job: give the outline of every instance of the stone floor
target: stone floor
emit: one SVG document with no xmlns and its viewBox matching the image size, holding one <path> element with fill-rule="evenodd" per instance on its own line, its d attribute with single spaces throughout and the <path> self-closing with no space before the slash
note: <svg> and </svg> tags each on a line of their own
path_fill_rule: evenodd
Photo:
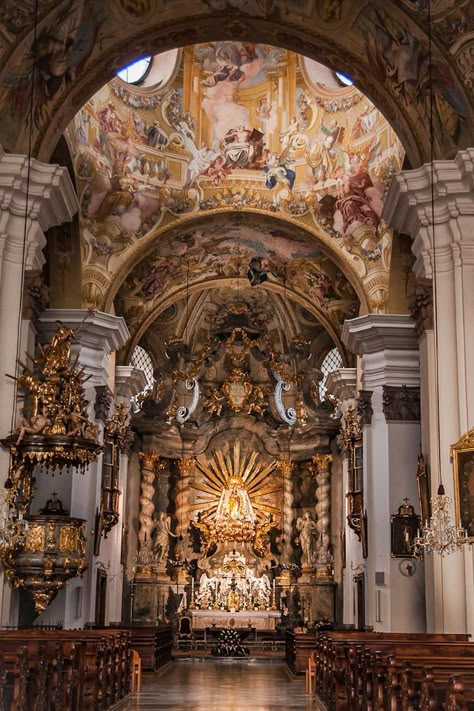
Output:
<svg viewBox="0 0 474 711">
<path fill-rule="evenodd" d="M 303 711 L 312 711 L 318 707 L 310 702 L 305 692 L 304 678 L 291 679 L 284 664 L 274 661 L 264 661 L 259 659 L 233 660 L 202 659 L 182 659 L 175 662 L 160 675 L 143 675 L 141 693 L 133 697 L 127 708 L 131 710 L 190 711 L 292 711 L 297 709 Z"/>
</svg>

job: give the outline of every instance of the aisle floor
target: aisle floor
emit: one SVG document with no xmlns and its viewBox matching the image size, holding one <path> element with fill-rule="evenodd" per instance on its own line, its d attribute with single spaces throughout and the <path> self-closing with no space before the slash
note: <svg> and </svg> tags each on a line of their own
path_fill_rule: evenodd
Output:
<svg viewBox="0 0 474 711">
<path fill-rule="evenodd" d="M 304 678 L 291 679 L 283 663 L 249 659 L 243 660 L 238 659 L 232 660 L 190 659 L 176 661 L 169 668 L 159 675 L 147 675 L 143 676 L 141 693 L 132 697 L 128 710 L 193 711 L 292 711 L 296 710 L 309 711 L 318 707 L 311 704 L 305 691 Z"/>
</svg>

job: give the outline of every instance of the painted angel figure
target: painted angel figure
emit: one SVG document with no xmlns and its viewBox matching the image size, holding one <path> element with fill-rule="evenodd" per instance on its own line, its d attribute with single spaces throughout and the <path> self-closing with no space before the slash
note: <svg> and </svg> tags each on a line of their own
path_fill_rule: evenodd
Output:
<svg viewBox="0 0 474 711">
<path fill-rule="evenodd" d="M 311 566 L 315 556 L 315 539 L 316 523 L 309 512 L 305 512 L 302 517 L 297 518 L 296 527 L 300 534 L 299 536 L 299 540 L 302 551 L 302 557 L 301 562 L 303 566 Z"/>
<path fill-rule="evenodd" d="M 153 551 L 158 563 L 167 561 L 169 552 L 169 536 L 176 538 L 178 536 L 171 531 L 171 517 L 167 516 L 165 512 L 160 512 L 156 521 L 155 522 L 155 529 Z"/>
<path fill-rule="evenodd" d="M 313 171 L 316 180 L 324 182 L 328 179 L 336 179 L 343 176 L 348 166 L 348 156 L 341 143 L 344 133 L 344 128 L 339 126 L 335 119 L 328 127 L 322 122 L 319 134 L 314 143 L 307 153 L 306 158 Z"/>
</svg>

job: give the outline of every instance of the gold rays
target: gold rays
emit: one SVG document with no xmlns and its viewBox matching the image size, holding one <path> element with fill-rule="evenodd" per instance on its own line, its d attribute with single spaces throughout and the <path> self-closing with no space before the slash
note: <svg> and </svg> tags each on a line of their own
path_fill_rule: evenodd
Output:
<svg viewBox="0 0 474 711">
<path fill-rule="evenodd" d="M 196 458 L 196 465 L 205 478 L 205 482 L 196 482 L 191 484 L 192 488 L 199 492 L 198 500 L 189 507 L 189 511 L 201 511 L 206 518 L 214 514 L 217 509 L 223 489 L 227 488 L 230 477 L 237 477 L 241 479 L 249 497 L 256 514 L 261 518 L 265 513 L 279 514 L 280 508 L 269 504 L 268 497 L 279 492 L 282 485 L 269 477 L 272 471 L 276 468 L 277 463 L 275 459 L 263 464 L 257 461 L 262 456 L 256 451 L 245 453 L 241 451 L 241 444 L 238 440 L 231 448 L 227 443 L 222 450 L 213 451 L 210 459 Z"/>
</svg>

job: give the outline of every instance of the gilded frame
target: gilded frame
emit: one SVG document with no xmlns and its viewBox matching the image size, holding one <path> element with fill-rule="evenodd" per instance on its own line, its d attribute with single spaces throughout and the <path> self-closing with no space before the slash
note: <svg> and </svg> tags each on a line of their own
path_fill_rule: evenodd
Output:
<svg viewBox="0 0 474 711">
<path fill-rule="evenodd" d="M 455 508 L 456 526 L 465 528 L 467 535 L 467 541 L 474 544 L 474 428 L 460 438 L 458 442 L 451 447 L 451 456 L 453 464 L 453 469 L 455 496 Z"/>
</svg>

